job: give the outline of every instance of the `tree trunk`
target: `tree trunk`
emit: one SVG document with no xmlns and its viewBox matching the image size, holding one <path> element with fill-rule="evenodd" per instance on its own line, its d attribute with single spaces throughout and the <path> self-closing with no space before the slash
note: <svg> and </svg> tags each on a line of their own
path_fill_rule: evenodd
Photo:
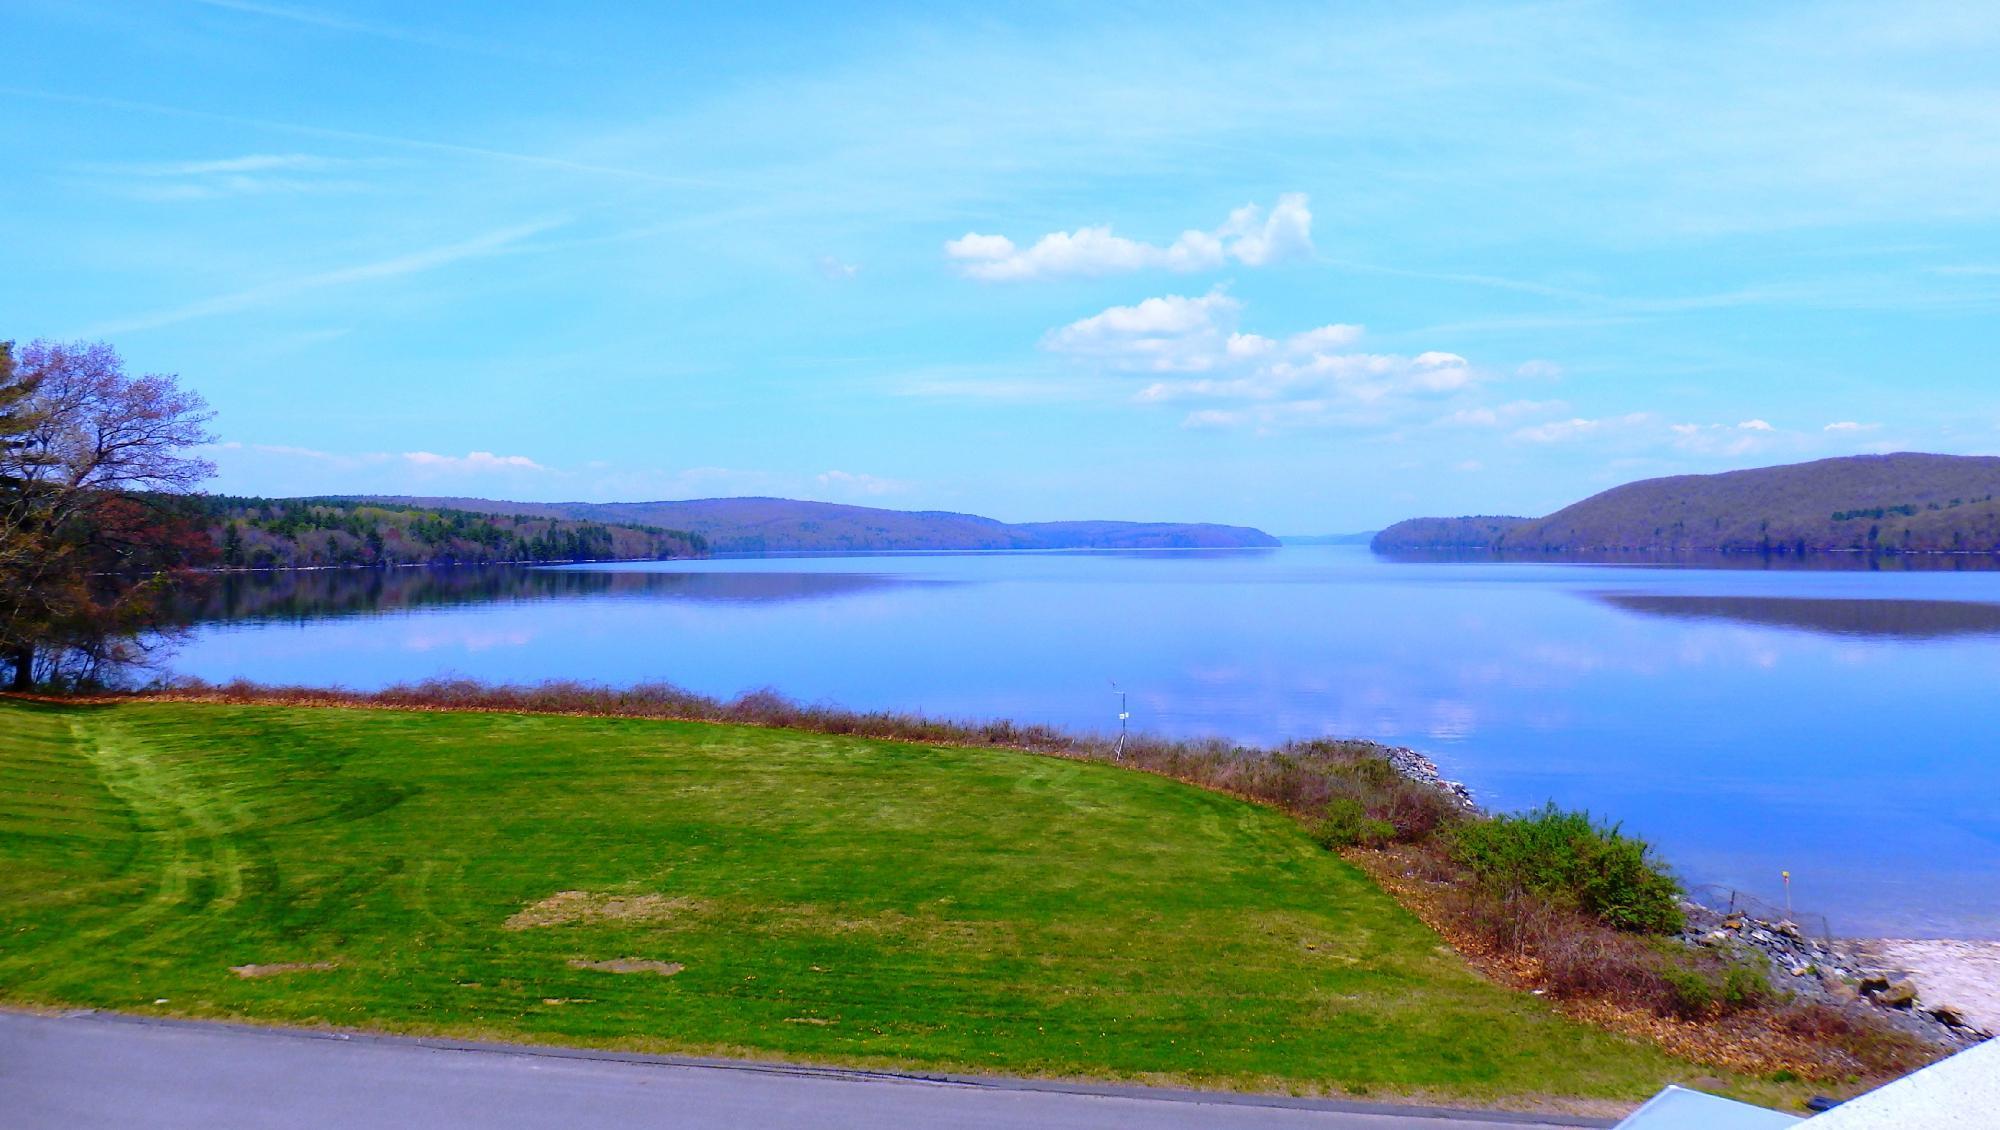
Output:
<svg viewBox="0 0 2000 1130">
<path fill-rule="evenodd" d="M 33 667 L 34 649 L 32 645 L 24 645 L 11 649 L 7 658 L 15 666 L 10 690 L 17 692 L 27 692 L 32 690 L 34 685 Z"/>
</svg>

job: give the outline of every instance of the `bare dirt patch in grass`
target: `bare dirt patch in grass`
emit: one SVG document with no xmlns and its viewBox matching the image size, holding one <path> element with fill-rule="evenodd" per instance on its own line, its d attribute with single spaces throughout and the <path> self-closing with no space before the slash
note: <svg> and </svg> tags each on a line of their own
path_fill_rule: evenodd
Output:
<svg viewBox="0 0 2000 1130">
<path fill-rule="evenodd" d="M 651 973 L 663 976 L 673 976 L 683 971 L 685 967 L 680 963 L 637 958 L 619 958 L 606 960 L 571 959 L 568 964 L 571 968 L 624 974 L 633 973 Z"/>
<path fill-rule="evenodd" d="M 337 968 L 337 963 L 328 961 L 316 962 L 254 963 L 232 966 L 230 971 L 238 977 L 248 979 L 276 976 L 304 972 L 330 971 Z"/>
<path fill-rule="evenodd" d="M 615 922 L 632 923 L 665 921 L 704 909 L 706 904 L 696 899 L 655 894 L 619 895 L 569 890 L 559 892 L 529 905 L 508 918 L 503 924 L 506 929 L 518 930 L 597 922 Z"/>
</svg>

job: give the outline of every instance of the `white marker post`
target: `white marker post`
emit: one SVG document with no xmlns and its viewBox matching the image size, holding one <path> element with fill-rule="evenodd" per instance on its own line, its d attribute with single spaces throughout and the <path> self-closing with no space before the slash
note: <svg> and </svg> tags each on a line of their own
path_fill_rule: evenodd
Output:
<svg viewBox="0 0 2000 1130">
<path fill-rule="evenodd" d="M 1114 679 L 1111 684 L 1120 699 L 1120 707 L 1118 717 L 1120 724 L 1120 729 L 1118 741 L 1114 751 L 1114 760 L 1122 761 L 1122 753 L 1126 738 L 1128 722 L 1130 715 L 1127 705 L 1127 693 L 1118 687 Z"/>
</svg>

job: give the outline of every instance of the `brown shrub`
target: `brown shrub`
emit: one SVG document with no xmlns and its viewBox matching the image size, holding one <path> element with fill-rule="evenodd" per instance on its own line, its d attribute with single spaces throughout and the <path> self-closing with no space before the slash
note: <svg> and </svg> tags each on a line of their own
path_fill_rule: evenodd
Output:
<svg viewBox="0 0 2000 1130">
<path fill-rule="evenodd" d="M 1782 1032 L 1808 1040 L 1815 1045 L 1837 1049 L 1852 1058 L 1855 1069 L 1866 1076 L 1900 1076 L 1938 1059 L 1938 1049 L 1917 1037 L 1886 1025 L 1859 1005 L 1837 1006 L 1819 1002 L 1788 1002 L 1772 1010 L 1772 1024 Z"/>
</svg>

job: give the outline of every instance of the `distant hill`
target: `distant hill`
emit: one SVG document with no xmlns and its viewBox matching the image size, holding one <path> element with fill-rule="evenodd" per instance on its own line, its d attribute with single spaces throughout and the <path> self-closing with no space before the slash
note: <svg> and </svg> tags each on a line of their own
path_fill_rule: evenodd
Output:
<svg viewBox="0 0 2000 1130">
<path fill-rule="evenodd" d="M 1378 531 L 1368 531 L 1356 533 L 1321 535 L 1280 535 L 1278 539 L 1281 544 L 1288 546 L 1316 546 L 1321 545 L 1332 546 L 1365 545 L 1371 544 Z"/>
<path fill-rule="evenodd" d="M 1532 523 L 1533 519 L 1508 516 L 1468 516 L 1453 518 L 1425 518 L 1409 519 L 1391 526 L 1376 534 L 1369 544 L 1378 551 L 1448 549 L 1498 549 L 1509 532 Z"/>
<path fill-rule="evenodd" d="M 756 497 L 624 503 L 522 503 L 469 498 L 394 497 L 369 501 L 487 513 L 527 514 L 564 519 L 657 526 L 694 532 L 715 552 L 966 549 L 1183 548 L 1267 547 L 1279 545 L 1277 540 L 1257 529 L 1227 525 L 1098 521 L 1045 522 L 1011 524 L 980 516 L 942 511 L 901 511 L 827 503 Z"/>
<path fill-rule="evenodd" d="M 700 535 L 648 525 L 569 519 L 553 515 L 527 515 L 511 509 L 482 512 L 405 502 L 320 498 L 277 499 L 233 496 L 205 496 L 200 499 L 220 564 L 230 568 L 265 568 L 654 559 L 705 556 L 708 548 Z"/>
<path fill-rule="evenodd" d="M 1807 554 L 1811 553 L 2000 552 L 2000 458 L 1906 453 L 1849 457 L 1745 471 L 1651 479 L 1614 488 L 1543 517 L 1416 518 L 1385 529 L 1372 543 L 1377 550 L 1466 549 L 1572 553 L 1695 552 Z"/>
</svg>

